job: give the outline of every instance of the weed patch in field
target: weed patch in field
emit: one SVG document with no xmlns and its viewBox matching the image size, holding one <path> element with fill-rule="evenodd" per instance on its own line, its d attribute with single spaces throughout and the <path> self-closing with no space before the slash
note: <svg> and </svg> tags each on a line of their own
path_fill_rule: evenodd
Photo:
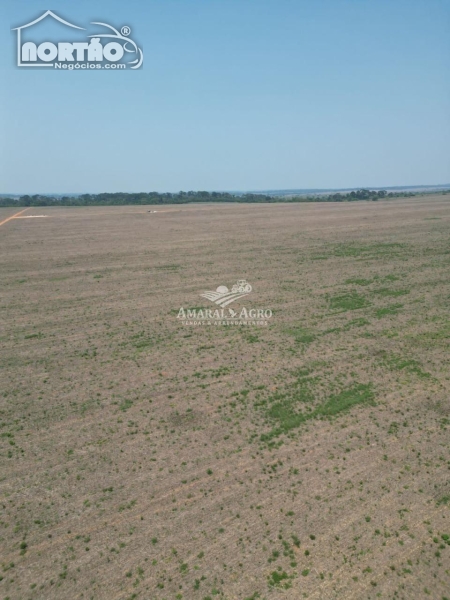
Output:
<svg viewBox="0 0 450 600">
<path fill-rule="evenodd" d="M 368 307 L 371 303 L 364 297 L 355 292 L 350 292 L 348 293 L 340 294 L 332 296 L 327 296 L 328 303 L 331 310 L 346 311 L 352 310 L 356 310 Z"/>
<path fill-rule="evenodd" d="M 386 354 L 383 359 L 382 363 L 391 370 L 396 371 L 405 371 L 411 374 L 417 375 L 419 378 L 427 379 L 431 377 L 431 375 L 423 370 L 420 365 L 416 360 L 409 358 L 405 358 L 397 355 L 391 354 Z"/>
<path fill-rule="evenodd" d="M 392 315 L 397 315 L 400 309 L 403 308 L 403 304 L 396 304 L 389 306 L 380 308 L 375 311 L 375 314 L 377 318 L 381 318 L 385 316 Z"/>
<path fill-rule="evenodd" d="M 374 404 L 374 397 L 373 386 L 370 384 L 356 384 L 348 389 L 346 389 L 335 395 L 329 397 L 329 398 L 323 405 L 318 407 L 314 413 L 314 416 L 325 416 L 327 417 L 334 416 L 344 411 L 348 410 L 354 406 L 360 404 Z"/>
<path fill-rule="evenodd" d="M 346 279 L 344 283 L 348 285 L 352 285 L 367 286 L 373 283 L 374 279 L 355 278 Z"/>
<path fill-rule="evenodd" d="M 284 571 L 273 571 L 268 578 L 268 582 L 269 586 L 275 587 L 279 587 L 284 589 L 288 589 L 293 586 L 291 581 L 294 577 L 293 575 L 289 575 Z"/>
<path fill-rule="evenodd" d="M 272 396 L 264 403 L 266 415 L 269 421 L 276 421 L 277 425 L 269 432 L 261 436 L 261 441 L 267 441 L 297 428 L 310 419 L 333 417 L 344 411 L 346 411 L 359 404 L 374 404 L 374 394 L 372 384 L 362 384 L 356 383 L 352 386 L 329 396 L 322 404 L 314 405 L 315 399 L 314 388 L 318 382 L 316 378 L 310 376 L 309 371 L 300 372 L 296 380 L 292 383 L 282 392 L 278 392 Z"/>
<path fill-rule="evenodd" d="M 354 327 L 363 327 L 370 324 L 370 320 L 363 318 L 356 318 L 358 319 L 353 319 L 349 321 L 344 325 L 342 327 L 338 327 L 332 328 L 322 331 L 320 335 L 324 336 L 330 334 L 335 333 L 339 333 L 348 331 Z"/>
<path fill-rule="evenodd" d="M 295 342 L 300 343 L 307 344 L 311 343 L 316 339 L 316 335 L 302 326 L 298 325 L 299 326 L 292 326 L 286 329 L 286 333 L 294 337 Z"/>
<path fill-rule="evenodd" d="M 404 290 L 406 289 L 398 290 L 394 290 L 387 288 L 379 288 L 381 289 L 373 290 L 373 293 L 383 297 L 397 297 L 409 294 L 411 290 Z"/>
<path fill-rule="evenodd" d="M 426 346 L 433 346 L 440 342 L 447 344 L 450 337 L 450 321 L 443 321 L 438 330 L 423 332 L 419 334 L 408 336 L 416 342 L 418 342 Z"/>
<path fill-rule="evenodd" d="M 146 331 L 142 331 L 130 337 L 130 342 L 132 347 L 139 352 L 141 352 L 147 349 L 152 348 L 158 343 L 158 337 L 149 335 Z"/>
</svg>

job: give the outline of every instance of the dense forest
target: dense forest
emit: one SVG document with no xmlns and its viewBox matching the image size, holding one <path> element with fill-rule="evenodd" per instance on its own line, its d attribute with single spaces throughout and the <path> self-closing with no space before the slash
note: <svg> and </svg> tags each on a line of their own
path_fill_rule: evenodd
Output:
<svg viewBox="0 0 450 600">
<path fill-rule="evenodd" d="M 338 193 L 309 196 L 273 196 L 264 194 L 248 193 L 242 195 L 220 192 L 195 191 L 172 193 L 144 192 L 140 193 L 114 193 L 84 194 L 76 196 L 67 196 L 25 195 L 18 197 L 0 197 L 0 206 L 7 207 L 56 206 L 124 205 L 155 205 L 222 202 L 247 203 L 305 202 L 344 202 L 366 200 L 372 201 L 385 198 L 404 197 L 414 196 L 413 192 L 400 192 L 374 191 L 367 189 L 362 189 L 346 193 Z"/>
</svg>

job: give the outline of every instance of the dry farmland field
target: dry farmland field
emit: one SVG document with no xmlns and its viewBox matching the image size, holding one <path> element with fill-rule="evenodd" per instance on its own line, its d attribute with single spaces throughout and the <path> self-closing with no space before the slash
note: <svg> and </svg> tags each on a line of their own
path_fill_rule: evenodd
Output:
<svg viewBox="0 0 450 600">
<path fill-rule="evenodd" d="M 449 351 L 450 194 L 378 202 L 233 205 L 228 204 L 151 207 L 31 208 L 0 226 L 1 351 L 0 442 L 0 599 L 168 600 L 435 599 L 450 597 L 450 458 Z M 176 318 L 179 308 L 215 307 L 199 294 L 232 284 L 246 278 L 254 290 L 232 306 L 274 310 L 268 326 L 185 326 Z M 1 223 L 18 209 L 0 209 Z"/>
</svg>

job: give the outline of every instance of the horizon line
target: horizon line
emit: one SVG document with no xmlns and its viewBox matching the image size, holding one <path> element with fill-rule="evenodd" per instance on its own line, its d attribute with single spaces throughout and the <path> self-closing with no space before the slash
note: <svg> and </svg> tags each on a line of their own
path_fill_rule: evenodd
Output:
<svg viewBox="0 0 450 600">
<path fill-rule="evenodd" d="M 365 189 L 370 190 L 391 190 L 445 188 L 450 188 L 450 183 L 442 184 L 429 184 L 407 185 L 385 186 L 353 186 L 337 188 L 278 188 L 250 189 L 240 190 L 236 189 L 232 190 L 216 189 L 205 190 L 205 189 L 189 190 L 187 191 L 198 192 L 240 194 L 260 194 L 281 193 L 285 194 L 294 193 L 300 193 L 304 194 L 309 193 L 342 192 Z M 8 192 L 10 193 L 1 192 L 0 197 L 45 195 L 50 196 L 80 196 L 86 194 L 92 195 L 121 193 L 126 194 L 152 193 L 165 194 L 178 194 L 182 192 L 187 193 L 185 190 L 171 191 L 158 191 L 154 190 L 146 191 L 141 190 L 139 191 L 114 191 L 92 192 L 87 191 L 81 192 L 38 192 L 30 193 Z"/>
</svg>

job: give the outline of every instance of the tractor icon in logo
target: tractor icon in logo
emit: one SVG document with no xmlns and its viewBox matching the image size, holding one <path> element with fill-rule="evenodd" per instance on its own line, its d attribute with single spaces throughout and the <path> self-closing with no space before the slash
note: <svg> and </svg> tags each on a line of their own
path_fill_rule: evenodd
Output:
<svg viewBox="0 0 450 600">
<path fill-rule="evenodd" d="M 238 280 L 236 284 L 232 286 L 231 292 L 233 293 L 246 294 L 251 293 L 252 289 L 251 285 L 244 279 L 240 280 Z"/>
<path fill-rule="evenodd" d="M 247 295 L 252 291 L 252 287 L 245 279 L 237 280 L 237 283 L 233 285 L 231 291 L 225 286 L 220 286 L 214 291 L 207 291 L 200 295 L 205 298 L 224 308 L 232 302 Z"/>
</svg>

